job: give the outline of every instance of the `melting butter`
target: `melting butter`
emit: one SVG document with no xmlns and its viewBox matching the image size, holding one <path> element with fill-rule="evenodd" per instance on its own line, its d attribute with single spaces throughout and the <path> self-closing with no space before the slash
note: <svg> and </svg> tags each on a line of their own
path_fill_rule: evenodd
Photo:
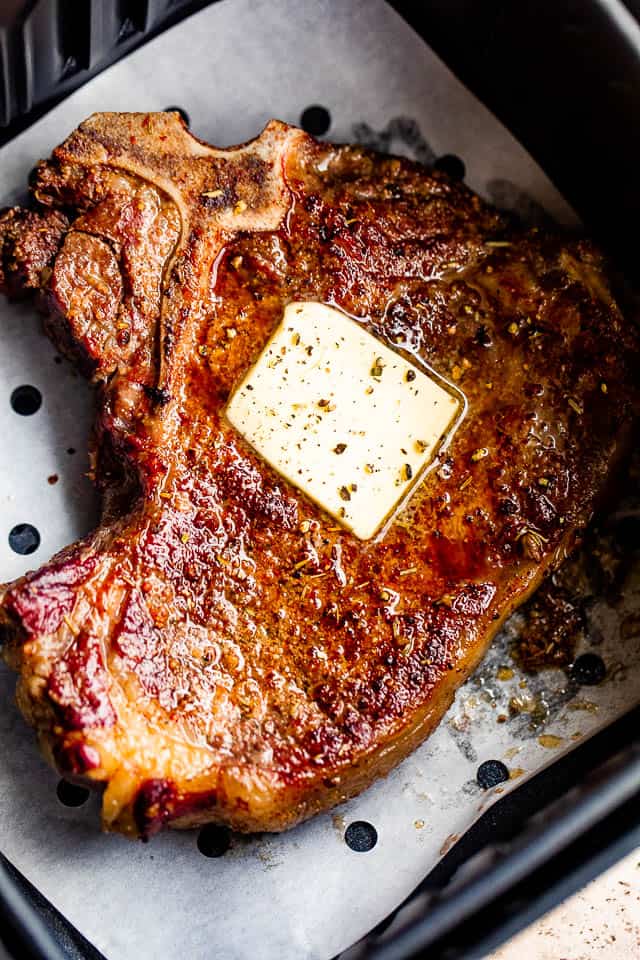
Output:
<svg viewBox="0 0 640 960">
<path fill-rule="evenodd" d="M 464 398 L 458 391 L 391 350 L 340 310 L 317 302 L 294 302 L 285 308 L 283 319 L 258 359 L 234 391 L 225 412 L 230 423 L 274 469 L 360 539 L 370 539 L 421 480 L 445 440 L 449 439 L 464 411 Z"/>
</svg>

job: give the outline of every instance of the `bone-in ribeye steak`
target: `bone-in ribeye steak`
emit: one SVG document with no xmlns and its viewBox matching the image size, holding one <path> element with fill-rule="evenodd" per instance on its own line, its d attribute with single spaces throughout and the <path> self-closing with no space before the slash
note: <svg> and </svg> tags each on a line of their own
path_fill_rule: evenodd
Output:
<svg viewBox="0 0 640 960">
<path fill-rule="evenodd" d="M 48 335 L 99 387 L 92 469 L 105 506 L 100 528 L 40 569 L 0 589 L 5 657 L 19 671 L 18 702 L 50 758 L 63 773 L 104 785 L 103 816 L 105 827 L 147 837 L 163 824 L 186 826 L 213 820 L 243 831 L 281 830 L 360 791 L 399 762 L 430 732 L 504 620 L 575 544 L 623 448 L 639 405 L 637 336 L 612 299 L 599 256 L 588 243 L 520 229 L 460 184 L 408 161 L 316 142 L 300 130 L 272 121 L 256 140 L 237 148 L 217 150 L 193 138 L 176 114 L 97 114 L 85 122 L 34 172 L 32 207 L 3 212 L 0 286 L 11 296 L 34 292 L 45 309 Z M 359 541 L 266 465 L 222 414 L 233 386 L 259 355 L 290 301 L 333 303 L 386 344 L 419 358 L 464 391 L 469 409 L 448 450 L 381 538 Z"/>
</svg>

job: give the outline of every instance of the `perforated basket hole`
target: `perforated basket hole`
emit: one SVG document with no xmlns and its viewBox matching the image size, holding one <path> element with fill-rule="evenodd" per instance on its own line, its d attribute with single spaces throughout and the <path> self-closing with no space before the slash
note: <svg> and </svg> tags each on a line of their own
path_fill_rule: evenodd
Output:
<svg viewBox="0 0 640 960">
<path fill-rule="evenodd" d="M 498 760 L 489 760 L 482 763 L 478 768 L 476 778 L 480 787 L 486 790 L 496 786 L 501 783 L 509 780 L 509 770 L 503 762 Z"/>
<path fill-rule="evenodd" d="M 21 385 L 14 389 L 10 398 L 10 403 L 13 411 L 22 416 L 28 416 L 32 415 L 38 411 L 42 403 L 42 396 L 40 391 L 35 386 L 29 385 Z"/>
<path fill-rule="evenodd" d="M 64 806 L 71 807 L 78 807 L 83 805 L 88 800 L 90 793 L 86 787 L 74 784 L 62 778 L 58 783 L 56 788 L 56 792 L 58 799 Z"/>
<path fill-rule="evenodd" d="M 377 843 L 378 837 L 376 829 L 373 825 L 365 821 L 355 821 L 347 826 L 344 837 L 347 846 L 354 852 L 368 852 L 374 848 Z"/>
<path fill-rule="evenodd" d="M 300 125 L 304 131 L 313 136 L 321 136 L 327 133 L 331 125 L 331 116 L 329 110 L 323 106 L 319 105 L 311 105 L 302 112 L 300 119 Z"/>
<path fill-rule="evenodd" d="M 435 169 L 445 173 L 453 179 L 463 181 L 466 174 L 466 168 L 464 162 L 459 156 L 452 154 L 445 154 L 438 158 L 433 165 Z"/>
<path fill-rule="evenodd" d="M 581 655 L 576 659 L 571 668 L 571 675 L 573 680 L 580 685 L 591 686 L 596 685 L 602 682 L 606 675 L 606 667 L 601 657 L 597 654 L 588 652 Z"/>
<path fill-rule="evenodd" d="M 197 846 L 200 853 L 209 858 L 215 858 L 223 856 L 231 846 L 231 831 L 226 827 L 214 825 L 206 825 L 200 830 L 197 840 Z"/>
<path fill-rule="evenodd" d="M 8 537 L 10 547 L 16 553 L 22 555 L 28 555 L 36 551 L 40 544 L 40 535 L 38 530 L 32 525 L 28 523 L 20 523 L 12 528 Z"/>
</svg>

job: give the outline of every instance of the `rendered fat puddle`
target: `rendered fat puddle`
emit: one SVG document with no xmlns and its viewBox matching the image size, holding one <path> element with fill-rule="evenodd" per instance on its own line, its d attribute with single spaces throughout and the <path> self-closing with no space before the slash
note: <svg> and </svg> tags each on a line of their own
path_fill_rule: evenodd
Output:
<svg viewBox="0 0 640 960">
<path fill-rule="evenodd" d="M 286 306 L 282 320 L 260 356 L 233 393 L 226 410 L 227 418 L 250 445 L 280 474 L 361 540 L 372 538 L 419 485 L 453 435 L 466 410 L 465 395 L 434 373 L 411 363 L 366 331 L 361 325 L 337 309 L 317 302 L 297 302 Z"/>
</svg>

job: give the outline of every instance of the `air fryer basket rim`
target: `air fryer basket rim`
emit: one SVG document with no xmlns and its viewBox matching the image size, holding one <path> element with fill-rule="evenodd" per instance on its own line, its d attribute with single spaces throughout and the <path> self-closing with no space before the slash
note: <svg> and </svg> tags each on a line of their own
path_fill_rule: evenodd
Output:
<svg viewBox="0 0 640 960">
<path fill-rule="evenodd" d="M 632 174 L 640 165 L 640 132 L 632 123 L 640 105 L 640 0 L 549 0 L 529 7 L 491 0 L 479 5 L 470 0 L 431 0 L 425 7 L 406 0 L 392 0 L 392 4 L 458 75 L 515 134 L 552 177 L 602 243 L 623 263 L 630 263 L 640 203 Z M 481 957 L 640 842 L 640 825 L 635 814 L 640 796 L 640 709 L 635 709 L 493 806 L 400 909 L 399 923 L 385 924 L 340 957 L 397 960 L 421 956 L 428 947 L 430 960 Z M 93 74 L 180 18 L 206 5 L 203 0 L 172 3 L 170 17 L 159 0 L 138 3 L 117 5 L 132 30 L 125 35 L 101 36 L 93 29 L 87 48 L 75 54 L 75 71 L 54 87 L 43 73 L 52 62 L 35 56 L 33 51 L 53 45 L 47 30 L 60 21 L 53 15 L 40 22 L 41 36 L 25 35 L 20 19 L 0 28 L 0 114 L 5 142 Z M 98 953 L 15 871 L 0 862 L 0 938 L 14 956 L 52 960 L 66 957 L 98 959 Z M 500 847 L 488 869 L 483 862 L 466 883 L 456 882 L 461 866 L 498 836 Z M 104 31 L 116 30 L 115 3 L 100 9 Z M 545 864 L 556 872 L 556 881 L 546 878 L 546 889 L 535 887 L 536 874 Z M 492 911 L 481 888 L 501 891 Z M 52 0 L 47 8 L 68 11 L 70 5 Z M 529 878 L 529 902 L 523 901 L 523 878 Z M 538 828 L 526 826 L 537 808 Z M 403 922 L 401 911 L 413 909 L 413 919 Z M 608 184 L 608 191 L 594 189 L 594 184 Z"/>
</svg>

